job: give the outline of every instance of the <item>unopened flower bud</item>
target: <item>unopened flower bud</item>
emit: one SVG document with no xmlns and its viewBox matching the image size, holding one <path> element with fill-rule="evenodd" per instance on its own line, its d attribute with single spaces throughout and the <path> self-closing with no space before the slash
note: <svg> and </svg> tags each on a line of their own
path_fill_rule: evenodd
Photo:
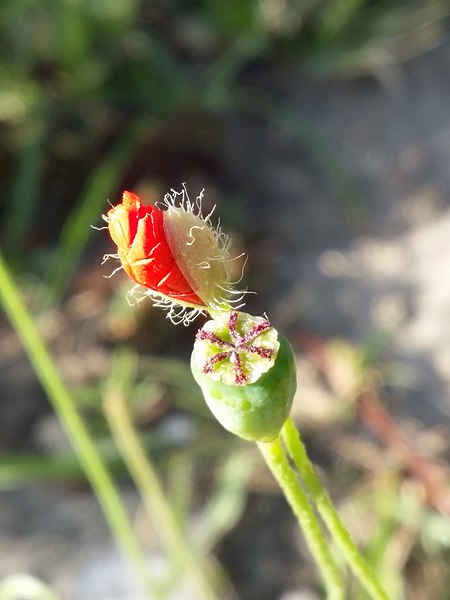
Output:
<svg viewBox="0 0 450 600">
<path fill-rule="evenodd" d="M 206 401 L 211 411 L 224 428 L 245 439 L 264 442 L 275 439 L 289 415 L 296 386 L 295 359 L 291 346 L 270 324 L 267 318 L 252 316 L 242 312 L 232 311 L 218 314 L 214 319 L 207 322 L 197 333 L 191 360 L 191 367 L 194 377 L 201 388 Z"/>
</svg>

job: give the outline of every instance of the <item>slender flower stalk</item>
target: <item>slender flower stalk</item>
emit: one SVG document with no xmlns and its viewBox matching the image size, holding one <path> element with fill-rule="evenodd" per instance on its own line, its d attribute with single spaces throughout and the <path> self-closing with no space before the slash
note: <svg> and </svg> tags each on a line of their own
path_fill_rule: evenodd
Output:
<svg viewBox="0 0 450 600">
<path fill-rule="evenodd" d="M 280 443 L 279 437 L 274 442 L 257 444 L 268 466 L 284 493 L 302 529 L 309 549 L 321 573 L 327 594 L 327 600 L 345 600 L 345 591 L 342 576 L 330 551 L 328 542 L 324 536 L 321 527 L 304 491 L 298 481 L 298 477 L 289 464 Z"/>
<path fill-rule="evenodd" d="M 352 571 L 369 594 L 373 600 L 389 600 L 389 596 L 382 587 L 369 565 L 362 556 L 352 539 L 350 534 L 342 522 L 328 494 L 317 475 L 313 465 L 309 459 L 299 433 L 292 419 L 288 418 L 282 430 L 282 436 L 289 453 L 300 473 L 306 486 L 333 538 L 341 550 Z"/>
</svg>

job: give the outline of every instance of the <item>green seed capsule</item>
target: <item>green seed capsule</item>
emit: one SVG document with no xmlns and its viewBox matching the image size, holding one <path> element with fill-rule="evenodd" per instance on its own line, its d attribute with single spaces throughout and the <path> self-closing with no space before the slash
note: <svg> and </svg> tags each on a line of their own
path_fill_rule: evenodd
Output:
<svg viewBox="0 0 450 600">
<path fill-rule="evenodd" d="M 206 401 L 211 411 L 224 428 L 247 440 L 266 442 L 275 439 L 289 415 L 296 386 L 295 358 L 291 347 L 287 340 L 278 335 L 266 319 L 232 311 L 231 313 L 223 313 L 207 323 L 197 334 L 191 361 L 191 367 L 194 377 L 201 388 Z"/>
</svg>

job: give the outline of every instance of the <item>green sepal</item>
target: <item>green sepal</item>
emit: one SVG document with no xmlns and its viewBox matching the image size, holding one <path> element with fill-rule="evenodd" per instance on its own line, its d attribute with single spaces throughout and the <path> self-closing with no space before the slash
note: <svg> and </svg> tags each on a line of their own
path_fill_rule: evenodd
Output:
<svg viewBox="0 0 450 600">
<path fill-rule="evenodd" d="M 274 440 L 278 435 L 290 412 L 296 388 L 296 380 L 295 357 L 291 346 L 285 338 L 278 336 L 280 345 L 274 365 L 255 382 L 247 385 L 231 385 L 216 381 L 208 374 L 202 371 L 201 365 L 196 364 L 195 351 L 192 355 L 191 366 L 193 376 L 201 388 L 206 402 L 213 414 L 225 429 L 247 440 L 262 442 L 268 442 Z"/>
</svg>

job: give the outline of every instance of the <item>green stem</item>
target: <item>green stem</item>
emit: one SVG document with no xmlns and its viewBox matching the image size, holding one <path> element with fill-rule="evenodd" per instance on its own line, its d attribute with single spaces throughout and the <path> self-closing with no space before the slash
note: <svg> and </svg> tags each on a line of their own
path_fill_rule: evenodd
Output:
<svg viewBox="0 0 450 600">
<path fill-rule="evenodd" d="M 116 442 L 127 465 L 130 473 L 137 485 L 147 511 L 156 524 L 161 534 L 161 539 L 181 570 L 189 574 L 197 592 L 197 598 L 204 600 L 216 600 L 216 596 L 203 572 L 199 567 L 194 552 L 189 548 L 171 509 L 166 499 L 156 472 L 141 443 L 132 423 L 123 393 L 110 389 L 107 393 L 104 404 L 106 416 Z"/>
<path fill-rule="evenodd" d="M 304 533 L 308 547 L 320 570 L 326 588 L 328 600 L 344 600 L 345 592 L 341 574 L 329 550 L 329 545 L 323 534 L 321 527 L 305 493 L 298 481 L 296 473 L 290 466 L 280 443 L 280 437 L 269 443 L 258 443 L 259 448 L 266 462 L 284 493 L 294 512 Z"/>
<path fill-rule="evenodd" d="M 282 430 L 282 435 L 287 448 L 295 463 L 312 498 L 315 502 L 318 510 L 336 543 L 340 548 L 351 569 L 373 600 L 389 600 L 389 597 L 382 587 L 371 568 L 359 551 L 336 511 L 328 494 L 316 473 L 314 467 L 308 457 L 298 431 L 291 418 L 288 418 Z"/>
<path fill-rule="evenodd" d="M 1 255 L 0 256 L 0 300 L 27 353 L 36 373 L 52 404 L 76 452 L 96 495 L 112 533 L 120 549 L 130 562 L 143 583 L 149 595 L 153 598 L 162 598 L 161 594 L 149 574 L 144 557 L 134 535 L 128 516 L 113 481 L 100 456 L 95 444 L 76 409 L 74 401 L 58 373 L 50 355 L 29 313 L 28 313 Z"/>
</svg>

